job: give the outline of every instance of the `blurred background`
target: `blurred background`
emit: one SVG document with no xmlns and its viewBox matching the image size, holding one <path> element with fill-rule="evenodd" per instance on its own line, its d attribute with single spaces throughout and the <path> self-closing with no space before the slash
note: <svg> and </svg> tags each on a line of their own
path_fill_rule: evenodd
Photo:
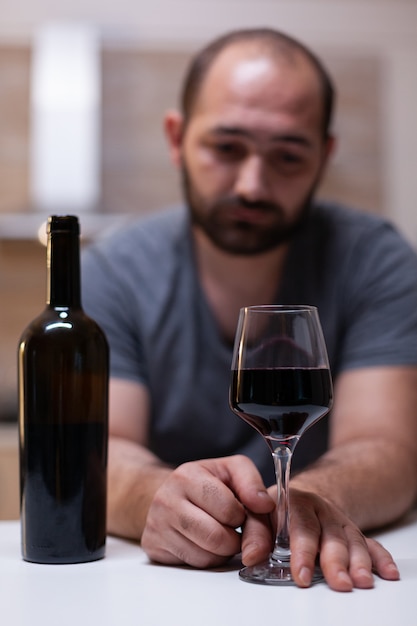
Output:
<svg viewBox="0 0 417 626">
<path fill-rule="evenodd" d="M 417 119 L 417 0 L 152 0 L 107 0 L 0 0 L 1 15 L 0 28 L 0 518 L 18 517 L 16 411 L 16 351 L 21 330 L 45 305 L 45 250 L 37 236 L 48 214 L 67 212 L 79 214 L 85 242 L 131 218 L 175 202 L 180 198 L 178 181 L 168 159 L 161 122 L 164 111 L 177 104 L 180 81 L 191 54 L 213 37 L 235 27 L 273 26 L 301 39 L 319 54 L 334 77 L 339 96 L 335 128 L 338 139 L 338 148 L 320 194 L 390 218 L 412 243 L 417 247 Z"/>
</svg>

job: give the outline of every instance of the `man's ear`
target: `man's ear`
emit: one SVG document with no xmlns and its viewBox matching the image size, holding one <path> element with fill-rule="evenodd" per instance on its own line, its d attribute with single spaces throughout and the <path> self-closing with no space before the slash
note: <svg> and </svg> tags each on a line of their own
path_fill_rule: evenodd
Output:
<svg viewBox="0 0 417 626">
<path fill-rule="evenodd" d="M 181 163 L 181 153 L 184 123 L 183 116 L 178 111 L 170 110 L 165 114 L 164 121 L 164 131 L 168 142 L 171 160 L 177 168 Z"/>
</svg>

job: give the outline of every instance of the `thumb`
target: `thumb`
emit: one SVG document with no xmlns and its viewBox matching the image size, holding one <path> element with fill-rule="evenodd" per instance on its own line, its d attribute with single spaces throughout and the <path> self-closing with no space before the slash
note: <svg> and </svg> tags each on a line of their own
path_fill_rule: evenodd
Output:
<svg viewBox="0 0 417 626">
<path fill-rule="evenodd" d="M 252 566 L 266 559 L 270 553 L 272 548 L 272 533 L 269 515 L 259 515 L 248 513 L 244 526 L 241 544 L 242 557 L 242 561 L 245 566 Z"/>
</svg>

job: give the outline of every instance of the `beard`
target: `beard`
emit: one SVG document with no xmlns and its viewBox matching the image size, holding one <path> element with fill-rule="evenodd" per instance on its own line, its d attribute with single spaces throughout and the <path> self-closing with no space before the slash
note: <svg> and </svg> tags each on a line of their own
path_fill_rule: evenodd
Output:
<svg viewBox="0 0 417 626">
<path fill-rule="evenodd" d="M 191 180 L 187 167 L 184 163 L 181 168 L 183 192 L 190 211 L 191 223 L 202 230 L 215 246 L 223 251 L 237 255 L 257 255 L 273 249 L 291 240 L 305 223 L 309 214 L 313 195 L 317 185 L 314 184 L 298 206 L 293 209 L 291 220 L 287 217 L 286 213 L 280 205 L 276 203 L 263 201 L 252 202 L 235 195 L 224 196 L 211 201 L 205 200 L 197 191 Z M 243 209 L 256 212 L 262 219 L 245 219 L 239 216 L 239 212 Z"/>
</svg>

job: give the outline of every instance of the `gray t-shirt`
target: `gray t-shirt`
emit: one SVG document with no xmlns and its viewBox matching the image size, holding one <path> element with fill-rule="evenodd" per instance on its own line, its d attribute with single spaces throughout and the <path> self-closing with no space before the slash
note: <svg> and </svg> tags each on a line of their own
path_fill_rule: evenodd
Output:
<svg viewBox="0 0 417 626">
<path fill-rule="evenodd" d="M 260 435 L 231 412 L 227 403 L 232 347 L 224 341 L 198 282 L 187 210 L 179 207 L 136 220 L 120 231 L 91 245 L 83 256 L 82 268 L 83 306 L 106 332 L 111 348 L 111 376 L 141 382 L 149 388 L 151 400 L 150 448 L 163 460 L 175 466 L 185 461 L 241 453 L 252 457 L 268 484 L 274 480 L 270 451 Z M 317 306 L 325 335 L 333 377 L 345 369 L 381 365 L 417 364 L 417 256 L 390 224 L 377 217 L 334 205 L 324 204 L 313 208 L 308 221 L 292 240 L 276 302 L 286 304 L 309 304 Z M 305 433 L 295 451 L 293 469 L 301 468 L 327 450 L 328 417 L 321 420 Z"/>
</svg>

